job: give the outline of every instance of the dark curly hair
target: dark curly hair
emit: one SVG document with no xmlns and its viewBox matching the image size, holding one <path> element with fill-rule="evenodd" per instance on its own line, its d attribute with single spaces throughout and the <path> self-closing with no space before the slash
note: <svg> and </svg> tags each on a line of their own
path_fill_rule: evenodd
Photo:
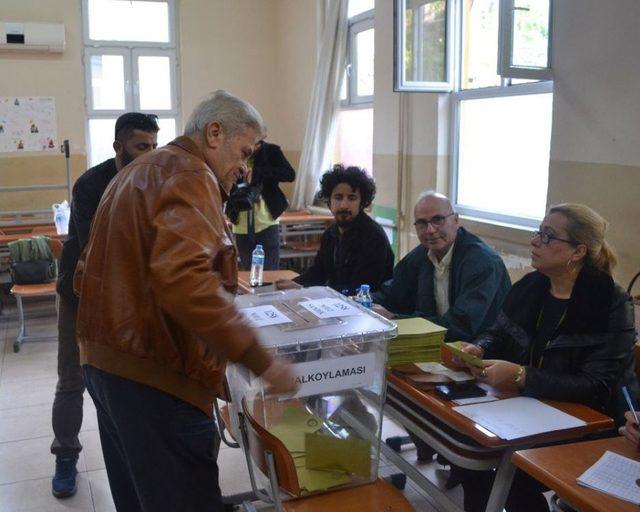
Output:
<svg viewBox="0 0 640 512">
<path fill-rule="evenodd" d="M 329 202 L 331 197 L 332 192 L 336 186 L 342 183 L 348 183 L 352 188 L 360 191 L 361 198 L 361 202 L 360 206 L 361 210 L 371 205 L 375 196 L 376 190 L 376 186 L 374 180 L 366 173 L 364 169 L 354 166 L 345 167 L 343 164 L 335 164 L 331 170 L 324 173 L 320 180 L 320 198 Z"/>
</svg>

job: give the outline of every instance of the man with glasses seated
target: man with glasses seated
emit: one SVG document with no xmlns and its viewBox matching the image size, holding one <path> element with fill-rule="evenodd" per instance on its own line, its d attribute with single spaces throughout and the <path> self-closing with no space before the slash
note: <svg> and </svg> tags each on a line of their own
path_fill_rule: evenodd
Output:
<svg viewBox="0 0 640 512">
<path fill-rule="evenodd" d="M 510 280 L 503 262 L 499 255 L 479 238 L 459 225 L 459 218 L 447 196 L 428 190 L 420 195 L 414 209 L 414 224 L 420 245 L 410 252 L 395 266 L 392 279 L 385 282 L 377 292 L 373 294 L 374 310 L 388 318 L 423 317 L 447 328 L 446 341 L 468 341 L 490 328 L 494 322 L 510 287 Z M 418 461 L 430 460 L 435 452 L 417 438 L 412 437 L 418 448 Z"/>
</svg>

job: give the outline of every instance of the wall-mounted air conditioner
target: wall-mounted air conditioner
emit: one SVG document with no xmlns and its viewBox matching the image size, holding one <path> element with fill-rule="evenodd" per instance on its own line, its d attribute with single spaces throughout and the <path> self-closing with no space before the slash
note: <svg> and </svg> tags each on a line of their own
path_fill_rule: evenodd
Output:
<svg viewBox="0 0 640 512">
<path fill-rule="evenodd" d="M 63 52 L 65 45 L 65 32 L 63 24 L 28 22 L 6 22 L 0 21 L 0 51 L 15 51 L 48 52 L 59 53 Z"/>
</svg>

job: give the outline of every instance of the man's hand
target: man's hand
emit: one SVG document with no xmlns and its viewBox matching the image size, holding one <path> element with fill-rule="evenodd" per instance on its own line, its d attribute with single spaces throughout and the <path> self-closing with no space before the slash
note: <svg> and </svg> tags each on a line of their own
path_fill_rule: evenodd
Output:
<svg viewBox="0 0 640 512">
<path fill-rule="evenodd" d="M 303 286 L 291 280 L 277 280 L 274 285 L 277 290 L 299 289 L 303 287 Z"/>
<path fill-rule="evenodd" d="M 291 370 L 290 365 L 284 363 L 278 360 L 274 360 L 272 364 L 264 371 L 260 377 L 268 384 L 267 393 L 270 394 L 281 394 L 293 392 L 296 390 L 298 386 L 295 381 L 295 377 Z"/>
<path fill-rule="evenodd" d="M 630 411 L 625 413 L 626 424 L 623 431 L 624 436 L 632 443 L 640 449 L 640 435 L 639 426 L 635 423 L 635 419 Z"/>
<path fill-rule="evenodd" d="M 483 360 L 484 368 L 482 369 L 471 366 L 469 368 L 474 376 L 482 382 L 486 383 L 496 388 L 513 389 L 514 379 L 518 376 L 520 369 L 520 365 L 506 361 L 500 360 Z"/>
<path fill-rule="evenodd" d="M 394 319 L 395 315 L 379 304 L 373 304 L 372 306 L 372 310 L 376 313 L 388 319 Z"/>
</svg>

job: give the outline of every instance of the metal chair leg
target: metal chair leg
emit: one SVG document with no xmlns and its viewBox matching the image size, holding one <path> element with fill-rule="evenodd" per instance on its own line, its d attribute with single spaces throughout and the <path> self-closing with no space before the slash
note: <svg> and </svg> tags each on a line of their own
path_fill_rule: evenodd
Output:
<svg viewBox="0 0 640 512">
<path fill-rule="evenodd" d="M 15 353 L 19 352 L 21 344 L 25 337 L 25 325 L 24 310 L 21 296 L 17 294 L 16 298 L 18 311 L 19 321 L 19 332 L 13 347 Z"/>
</svg>

